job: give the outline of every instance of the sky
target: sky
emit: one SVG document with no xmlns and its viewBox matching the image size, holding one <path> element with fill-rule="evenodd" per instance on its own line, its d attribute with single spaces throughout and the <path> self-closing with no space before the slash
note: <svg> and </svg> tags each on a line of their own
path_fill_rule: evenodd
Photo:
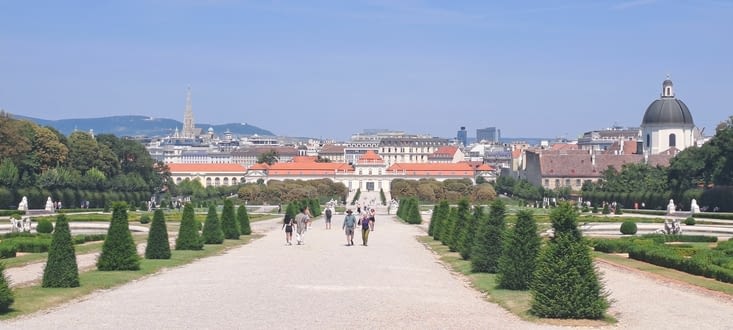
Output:
<svg viewBox="0 0 733 330">
<path fill-rule="evenodd" d="M 662 82 L 668 74 L 674 82 L 676 95 L 688 105 L 697 126 L 712 136 L 716 125 L 733 114 L 730 97 L 733 86 L 733 0 L 538 0 L 516 1 L 341 0 L 297 0 L 243 1 L 231 0 L 22 1 L 0 0 L 0 108 L 11 113 L 51 120 L 126 115 L 140 115 L 183 120 L 187 87 L 191 87 L 195 123 L 247 123 L 282 135 L 344 140 L 366 128 L 379 128 L 454 138 L 460 126 L 466 126 L 471 138 L 478 128 L 499 127 L 503 137 L 577 137 L 584 132 L 618 125 L 639 127 L 646 107 L 660 95 Z"/>
</svg>

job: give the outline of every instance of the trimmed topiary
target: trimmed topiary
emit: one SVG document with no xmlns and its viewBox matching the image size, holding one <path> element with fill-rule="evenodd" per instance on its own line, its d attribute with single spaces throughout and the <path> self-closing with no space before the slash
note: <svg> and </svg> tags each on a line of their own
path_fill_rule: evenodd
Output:
<svg viewBox="0 0 733 330">
<path fill-rule="evenodd" d="M 36 231 L 39 233 L 43 233 L 47 234 L 48 233 L 52 233 L 54 228 L 53 224 L 50 220 L 44 219 L 40 219 L 36 227 Z"/>
<path fill-rule="evenodd" d="M 498 280 L 499 287 L 514 290 L 526 290 L 529 288 L 536 265 L 536 260 L 540 250 L 541 244 L 541 239 L 537 232 L 537 226 L 531 211 L 525 210 L 517 212 L 517 221 L 513 230 L 509 230 L 504 237 L 502 255 L 499 260 L 498 269 Z"/>
<path fill-rule="evenodd" d="M 632 235 L 636 234 L 637 230 L 637 224 L 633 221 L 625 221 L 621 224 L 620 231 L 621 233 L 625 235 Z"/>
<path fill-rule="evenodd" d="M 220 225 L 215 205 L 211 205 L 209 208 L 202 232 L 202 236 L 205 244 L 222 244 L 224 240 L 224 234 Z"/>
<path fill-rule="evenodd" d="M 615 208 L 614 213 L 616 215 L 622 215 L 623 213 L 621 206 L 622 205 L 619 205 Z"/>
<path fill-rule="evenodd" d="M 533 274 L 530 289 L 532 297 L 530 312 L 536 316 L 548 318 L 596 319 L 602 318 L 609 306 L 608 293 L 603 287 L 594 265 L 589 247 L 579 234 L 576 223 L 577 219 L 577 213 L 573 207 L 567 203 L 561 203 L 557 209 L 553 210 L 550 214 L 554 230 L 554 237 L 542 249 L 538 258 L 536 268 Z"/>
<path fill-rule="evenodd" d="M 221 217 L 221 224 L 225 239 L 239 239 L 240 233 L 240 226 L 236 218 L 233 202 L 229 199 L 225 200 Z"/>
<path fill-rule="evenodd" d="M 468 260 L 470 255 L 470 249 L 472 249 L 472 243 L 475 230 L 475 226 L 472 224 L 473 216 L 470 211 L 470 205 L 467 199 L 463 198 L 458 202 L 457 216 L 459 225 L 457 229 L 455 241 L 455 251 L 459 252 L 461 256 L 464 260 Z"/>
<path fill-rule="evenodd" d="M 434 230 L 438 213 L 438 204 L 435 204 L 431 215 L 430 222 L 428 228 L 428 235 L 432 237 L 433 235 L 434 237 Z"/>
<path fill-rule="evenodd" d="M 145 213 L 141 215 L 140 219 L 140 223 L 142 224 L 146 224 L 150 223 L 150 218 L 148 214 L 146 213 Z"/>
<path fill-rule="evenodd" d="M 49 249 L 47 262 L 44 268 L 42 283 L 42 287 L 47 288 L 63 288 L 76 287 L 80 286 L 78 267 L 76 258 L 74 245 L 71 236 L 68 222 L 64 214 L 57 215 L 56 229 L 53 235 L 51 245 Z"/>
<path fill-rule="evenodd" d="M 4 313 L 10 310 L 10 306 L 14 303 L 14 296 L 12 291 L 9 286 L 9 283 L 6 277 L 4 272 L 5 268 L 3 263 L 0 262 L 0 313 Z"/>
<path fill-rule="evenodd" d="M 132 237 L 129 227 L 127 211 L 128 205 L 124 202 L 117 202 L 113 204 L 112 218 L 108 232 L 102 248 L 102 252 L 97 262 L 97 270 L 104 271 L 135 270 L 140 270 L 140 258 L 137 253 L 136 246 Z"/>
<path fill-rule="evenodd" d="M 687 217 L 684 222 L 686 224 L 684 225 L 694 226 L 696 223 L 696 221 L 694 217 L 690 216 L 691 217 Z"/>
<path fill-rule="evenodd" d="M 498 261 L 502 254 L 502 244 L 505 227 L 505 204 L 499 199 L 497 199 L 491 204 L 490 215 L 479 224 L 479 228 L 475 238 L 474 246 L 471 252 L 471 264 L 473 272 L 481 272 L 496 273 L 498 270 Z"/>
<path fill-rule="evenodd" d="M 599 210 L 597 206 L 593 206 L 592 211 L 592 213 L 596 214 L 599 213 Z"/>
<path fill-rule="evenodd" d="M 606 215 L 611 213 L 609 208 L 608 204 L 603 205 L 602 214 Z"/>
<path fill-rule="evenodd" d="M 175 250 L 199 250 L 203 249 L 203 242 L 198 229 L 199 222 L 195 220 L 195 215 L 193 205 L 187 202 L 184 207 L 178 235 L 176 241 Z"/>
<path fill-rule="evenodd" d="M 237 219 L 239 223 L 241 236 L 242 235 L 250 235 L 252 232 L 250 224 L 250 222 L 247 210 L 245 206 L 243 205 L 242 205 L 238 208 L 237 213 Z M 287 208 L 286 211 L 287 213 Z"/>
<path fill-rule="evenodd" d="M 451 240 L 453 236 L 452 231 L 454 227 L 454 223 L 457 216 L 457 208 L 454 207 L 450 207 L 447 215 L 442 222 L 442 230 L 440 234 L 442 244 L 448 246 L 451 244 Z"/>
<path fill-rule="evenodd" d="M 154 213 L 152 224 L 151 224 L 146 247 L 145 254 L 146 259 L 171 259 L 171 253 L 164 213 L 161 209 L 157 209 Z"/>
<path fill-rule="evenodd" d="M 438 204 L 437 213 L 435 216 L 435 225 L 433 229 L 433 236 L 434 240 L 441 240 L 441 234 L 445 225 L 446 219 L 448 215 L 450 208 L 448 202 L 445 200 L 443 200 Z"/>
</svg>

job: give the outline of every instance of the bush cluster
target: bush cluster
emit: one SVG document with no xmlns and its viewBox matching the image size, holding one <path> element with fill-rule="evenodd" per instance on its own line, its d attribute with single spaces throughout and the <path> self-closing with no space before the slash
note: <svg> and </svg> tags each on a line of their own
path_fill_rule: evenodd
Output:
<svg viewBox="0 0 733 330">
<path fill-rule="evenodd" d="M 4 265 L 0 262 L 0 313 L 4 313 L 9 311 L 10 307 L 14 302 L 14 296 L 12 291 L 9 286 L 9 282 L 5 275 L 4 270 L 5 270 Z"/>
<path fill-rule="evenodd" d="M 12 258 L 16 257 L 17 253 L 17 248 L 14 244 L 10 243 L 2 242 L 0 244 L 0 259 L 5 259 Z"/>
<path fill-rule="evenodd" d="M 150 218 L 148 214 L 146 213 L 145 213 L 141 215 L 139 222 L 142 224 L 146 224 L 150 223 Z"/>
</svg>

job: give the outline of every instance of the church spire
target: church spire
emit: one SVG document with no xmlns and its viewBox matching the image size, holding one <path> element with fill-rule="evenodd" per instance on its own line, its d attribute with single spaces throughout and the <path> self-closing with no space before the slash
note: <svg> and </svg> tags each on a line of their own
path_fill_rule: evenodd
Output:
<svg viewBox="0 0 733 330">
<path fill-rule="evenodd" d="M 194 121 L 192 109 L 191 96 L 191 88 L 189 85 L 187 92 L 186 99 L 186 103 L 184 116 L 183 131 L 183 138 L 194 138 L 195 136 Z"/>
</svg>

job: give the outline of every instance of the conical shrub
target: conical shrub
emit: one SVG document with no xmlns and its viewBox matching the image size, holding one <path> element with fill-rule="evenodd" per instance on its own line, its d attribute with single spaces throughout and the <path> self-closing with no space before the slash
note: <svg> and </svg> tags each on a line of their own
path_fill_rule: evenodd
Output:
<svg viewBox="0 0 733 330">
<path fill-rule="evenodd" d="M 568 203 L 562 203 L 550 213 L 554 231 L 554 238 L 541 250 L 533 276 L 530 287 L 532 298 L 530 312 L 540 317 L 555 318 L 594 319 L 602 318 L 610 304 L 608 298 L 609 294 L 604 289 L 594 265 L 590 249 L 582 238 L 577 226 L 577 211 Z"/>
<path fill-rule="evenodd" d="M 216 210 L 216 206 L 212 205 L 209 208 L 202 232 L 202 236 L 205 244 L 222 244 L 224 240 L 224 234 L 220 225 L 218 217 Z"/>
<path fill-rule="evenodd" d="M 136 270 L 140 270 L 140 258 L 137 254 L 136 247 L 129 229 L 127 211 L 128 207 L 125 202 L 115 202 L 113 206 L 112 218 L 108 232 L 102 248 L 102 252 L 97 262 L 97 269 L 103 271 Z"/>
<path fill-rule="evenodd" d="M 0 261 L 0 313 L 4 313 L 10 310 L 10 306 L 14 303 L 14 296 L 12 291 L 9 286 L 9 283 L 6 277 L 4 272 L 5 268 L 3 263 Z"/>
<path fill-rule="evenodd" d="M 74 245 L 71 236 L 68 222 L 64 214 L 58 215 L 50 247 L 48 253 L 48 259 L 44 269 L 42 283 L 42 287 L 49 288 L 63 288 L 76 287 L 80 286 L 78 267 L 76 258 Z"/>
<path fill-rule="evenodd" d="M 475 272 L 481 272 L 496 273 L 498 270 L 498 262 L 502 252 L 502 243 L 505 226 L 505 204 L 497 198 L 491 205 L 490 215 L 480 223 L 473 249 L 471 252 L 471 258 L 472 270 Z"/>
<path fill-rule="evenodd" d="M 233 202 L 229 199 L 226 199 L 224 203 L 223 209 L 221 217 L 221 224 L 225 239 L 239 239 L 240 233 L 240 226 L 236 218 Z"/>
<path fill-rule="evenodd" d="M 428 235 L 432 237 L 433 235 L 434 237 L 434 231 L 435 225 L 438 220 L 437 221 L 438 209 L 439 204 L 435 204 L 431 215 L 430 222 L 428 228 Z"/>
<path fill-rule="evenodd" d="M 531 211 L 523 210 L 518 212 L 516 225 L 513 230 L 508 230 L 504 239 L 504 244 L 501 257 L 499 261 L 498 281 L 499 287 L 514 290 L 526 290 L 529 288 L 533 274 L 535 270 L 537 257 L 540 251 L 541 239 L 537 231 L 537 226 Z"/>
<path fill-rule="evenodd" d="M 452 232 L 454 225 L 455 219 L 457 215 L 457 208 L 453 207 L 450 207 L 447 215 L 445 219 L 441 222 L 442 228 L 440 235 L 442 244 L 450 247 L 452 236 Z"/>
<path fill-rule="evenodd" d="M 458 203 L 456 222 L 453 241 L 453 245 L 450 250 L 460 252 L 463 246 L 464 242 L 463 243 L 464 236 L 470 221 L 470 205 L 467 199 L 463 198 Z M 464 259 L 468 259 L 465 256 Z"/>
<path fill-rule="evenodd" d="M 464 260 L 469 260 L 471 252 L 473 248 L 474 242 L 480 219 L 484 217 L 483 207 L 479 205 L 475 205 L 473 214 L 469 216 L 463 229 L 458 246 L 458 251 L 461 255 Z M 468 209 L 466 212 L 468 213 Z"/>
<path fill-rule="evenodd" d="M 240 227 L 240 231 L 241 235 L 250 235 L 252 232 L 249 218 L 246 207 L 242 205 L 238 208 L 237 213 L 237 219 Z"/>
<path fill-rule="evenodd" d="M 437 214 L 435 219 L 436 221 L 435 226 L 433 229 L 433 239 L 441 241 L 441 234 L 445 225 L 446 219 L 448 215 L 450 208 L 449 204 L 446 200 L 442 200 L 438 205 Z"/>
<path fill-rule="evenodd" d="M 184 207 L 181 221 L 175 247 L 176 250 L 199 250 L 203 249 L 203 241 L 198 230 L 198 224 L 195 219 L 194 207 L 188 202 Z"/>
<path fill-rule="evenodd" d="M 152 222 L 150 227 L 145 254 L 146 259 L 171 259 L 171 252 L 164 213 L 161 209 L 157 209 L 154 213 Z"/>
</svg>

